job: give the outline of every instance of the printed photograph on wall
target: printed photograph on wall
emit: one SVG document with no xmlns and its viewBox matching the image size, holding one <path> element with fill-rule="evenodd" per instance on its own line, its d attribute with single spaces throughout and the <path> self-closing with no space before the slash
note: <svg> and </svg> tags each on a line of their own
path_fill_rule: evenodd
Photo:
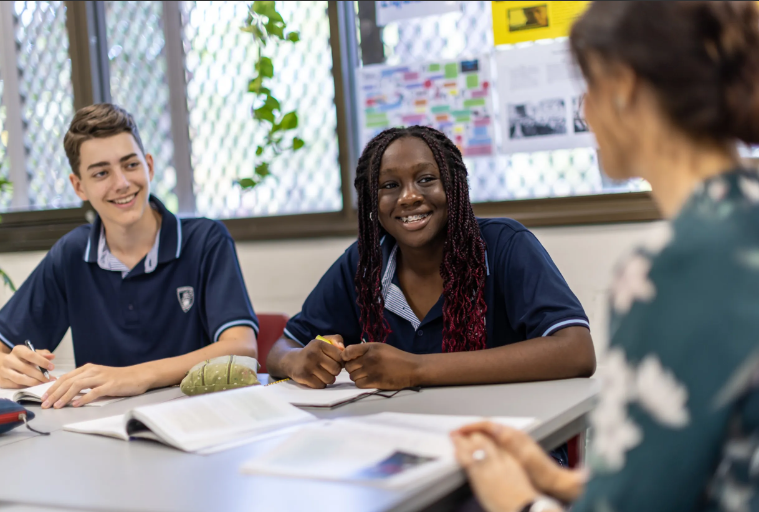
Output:
<svg viewBox="0 0 759 512">
<path fill-rule="evenodd" d="M 507 10 L 509 31 L 527 30 L 536 28 L 547 27 L 549 26 L 548 8 L 546 4 L 533 6 L 517 8 Z"/>
<path fill-rule="evenodd" d="M 565 103 L 563 99 L 558 98 L 518 104 L 509 104 L 508 108 L 509 128 L 509 138 L 513 139 L 560 134 L 567 134 Z"/>
<path fill-rule="evenodd" d="M 581 95 L 572 97 L 573 125 L 574 133 L 581 133 L 588 132 L 589 128 L 587 122 L 584 117 L 583 105 L 584 95 Z"/>
</svg>

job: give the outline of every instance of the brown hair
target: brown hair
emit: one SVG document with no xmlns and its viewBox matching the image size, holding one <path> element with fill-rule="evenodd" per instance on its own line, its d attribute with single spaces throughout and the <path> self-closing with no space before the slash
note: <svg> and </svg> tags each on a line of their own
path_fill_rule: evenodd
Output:
<svg viewBox="0 0 759 512">
<path fill-rule="evenodd" d="M 73 172 L 79 177 L 80 151 L 82 143 L 90 139 L 110 137 L 125 132 L 130 133 L 136 142 L 141 152 L 145 154 L 144 147 L 140 137 L 138 129 L 132 115 L 122 108 L 116 105 L 107 103 L 102 103 L 84 107 L 77 111 L 64 138 L 64 148 Z"/>
<path fill-rule="evenodd" d="M 571 51 L 590 83 L 593 77 L 589 74 L 588 56 L 592 53 L 611 63 L 617 62 L 626 65 L 654 88 L 664 110 L 675 124 L 694 137 L 721 140 L 738 139 L 748 143 L 759 143 L 759 12 L 754 2 L 746 1 L 715 2 L 705 1 L 637 1 L 607 2 L 595 1 L 573 26 L 570 36 Z"/>
</svg>

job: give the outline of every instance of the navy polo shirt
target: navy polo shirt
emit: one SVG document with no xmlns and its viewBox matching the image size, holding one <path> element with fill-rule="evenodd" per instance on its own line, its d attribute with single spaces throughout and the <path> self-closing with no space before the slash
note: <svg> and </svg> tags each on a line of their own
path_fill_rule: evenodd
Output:
<svg viewBox="0 0 759 512">
<path fill-rule="evenodd" d="M 107 270 L 97 262 L 102 223 L 98 216 L 93 224 L 78 227 L 59 240 L 0 312 L 0 340 L 10 347 L 30 339 L 37 349 L 54 350 L 70 326 L 77 366 L 89 363 L 119 367 L 182 355 L 202 348 L 218 340 L 223 331 L 233 326 L 248 325 L 258 332 L 258 324 L 241 273 L 232 238 L 222 223 L 204 218 L 178 219 L 151 195 L 151 204 L 162 216 L 157 248 L 157 262 L 153 260 L 156 247 L 129 272 Z"/>
<path fill-rule="evenodd" d="M 533 234 L 518 222 L 510 219 L 478 219 L 482 237 L 486 245 L 487 274 L 485 287 L 487 347 L 491 348 L 549 335 L 569 326 L 589 326 L 587 318 L 579 301 L 570 289 L 548 254 Z M 301 312 L 290 319 L 284 334 L 304 345 L 318 334 L 341 334 L 347 344 L 359 343 L 362 332 L 354 278 L 358 263 L 358 248 L 355 242 L 329 269 L 305 301 Z M 382 291 L 385 301 L 384 315 L 392 331 L 386 342 L 405 351 L 418 354 L 438 353 L 442 352 L 443 310 L 443 295 L 423 319 L 417 319 L 400 288 L 396 270 L 397 245 L 392 237 L 386 234 L 382 241 L 383 264 L 382 277 Z"/>
</svg>

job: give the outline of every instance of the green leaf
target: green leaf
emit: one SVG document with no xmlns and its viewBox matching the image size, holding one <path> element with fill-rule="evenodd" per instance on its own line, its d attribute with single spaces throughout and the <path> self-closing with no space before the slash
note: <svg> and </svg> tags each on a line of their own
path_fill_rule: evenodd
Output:
<svg viewBox="0 0 759 512">
<path fill-rule="evenodd" d="M 268 34 L 272 36 L 278 37 L 279 39 L 284 40 L 284 27 L 285 27 L 284 23 L 276 22 L 270 22 L 265 25 L 265 27 Z"/>
<path fill-rule="evenodd" d="M 1 276 L 4 283 L 4 284 L 10 288 L 12 292 L 13 292 L 17 291 L 10 277 L 1 269 L 0 270 L 0 276 Z"/>
<path fill-rule="evenodd" d="M 284 24 L 284 21 L 282 17 L 276 10 L 274 10 L 267 12 L 266 15 L 269 19 L 271 21 L 282 23 Z"/>
<path fill-rule="evenodd" d="M 261 156 L 263 153 L 265 148 L 261 146 L 258 146 L 255 153 L 257 157 L 258 156 Z"/>
<path fill-rule="evenodd" d="M 250 178 L 244 178 L 237 181 L 237 183 L 244 189 L 251 189 L 255 187 L 255 186 L 260 182 Z"/>
<path fill-rule="evenodd" d="M 248 91 L 256 94 L 260 94 L 264 93 L 262 85 L 263 77 L 259 76 L 250 80 L 248 86 Z M 267 88 L 265 92 L 269 92 Z"/>
<path fill-rule="evenodd" d="M 305 141 L 304 141 L 298 137 L 294 137 L 292 144 L 292 147 L 293 151 L 297 151 L 305 145 Z"/>
<path fill-rule="evenodd" d="M 268 13 L 273 11 L 276 12 L 275 1 L 254 1 L 251 10 L 258 14 L 264 15 L 268 15 Z"/>
<path fill-rule="evenodd" d="M 275 123 L 275 118 L 274 114 L 271 109 L 264 106 L 253 110 L 254 118 L 258 120 L 262 120 L 267 121 L 273 124 Z"/>
<path fill-rule="evenodd" d="M 268 176 L 270 173 L 269 167 L 269 163 L 265 162 L 262 162 L 256 166 L 254 170 L 255 174 L 259 176 L 264 177 Z"/>
<path fill-rule="evenodd" d="M 278 124 L 279 128 L 284 131 L 293 129 L 298 127 L 298 117 L 296 111 L 292 111 L 285 114 L 282 119 Z"/>
<path fill-rule="evenodd" d="M 286 39 L 294 43 L 300 41 L 299 34 L 298 32 L 291 32 L 287 35 Z"/>
<path fill-rule="evenodd" d="M 272 78 L 274 71 L 273 64 L 270 58 L 266 57 L 261 57 L 261 58 L 256 65 L 256 70 L 259 74 L 260 77 Z"/>
<path fill-rule="evenodd" d="M 268 108 L 273 111 L 276 110 L 281 110 L 281 107 L 279 101 L 275 98 L 273 96 L 269 95 L 266 99 L 264 105 Z"/>
</svg>

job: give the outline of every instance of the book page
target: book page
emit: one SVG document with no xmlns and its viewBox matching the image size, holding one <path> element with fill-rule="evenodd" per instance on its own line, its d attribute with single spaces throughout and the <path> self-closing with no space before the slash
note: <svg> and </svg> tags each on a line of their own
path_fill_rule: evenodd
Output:
<svg viewBox="0 0 759 512">
<path fill-rule="evenodd" d="M 93 420 L 64 425 L 63 429 L 67 431 L 79 433 L 100 435 L 117 438 L 124 440 L 128 440 L 128 436 L 126 432 L 125 423 L 126 422 L 125 415 L 122 414 Z"/>
<path fill-rule="evenodd" d="M 409 485 L 420 485 L 443 473 L 456 470 L 452 444 L 447 435 L 437 434 L 398 428 L 335 420 L 305 426 L 284 440 L 273 449 L 245 463 L 241 468 L 243 472 L 318 479 L 335 480 L 389 487 L 403 487 Z"/>
<path fill-rule="evenodd" d="M 52 381 L 27 388 L 19 389 L 0 389 L 0 398 L 6 398 L 17 402 L 21 401 L 42 402 L 41 398 L 56 381 Z M 123 397 L 100 397 L 84 406 L 89 406 L 100 407 L 116 401 L 123 400 Z M 83 396 L 92 389 L 87 388 L 81 391 L 72 401 Z"/>
<path fill-rule="evenodd" d="M 383 412 L 369 415 L 344 418 L 344 421 L 364 423 L 375 425 L 385 425 L 400 428 L 404 428 L 446 435 L 466 425 L 486 420 L 508 426 L 518 430 L 527 431 L 538 424 L 535 418 L 523 417 L 492 417 L 425 414 Z"/>
<path fill-rule="evenodd" d="M 364 394 L 371 394 L 377 392 L 377 389 L 359 389 L 350 378 L 350 374 L 343 369 L 334 383 L 322 389 L 316 389 L 301 385 L 291 380 L 281 382 L 266 386 L 265 392 L 296 406 L 305 407 L 328 407 L 336 405 Z"/>
<path fill-rule="evenodd" d="M 194 451 L 230 442 L 248 436 L 261 433 L 295 423 L 315 420 L 314 416 L 264 392 L 263 386 L 254 386 L 192 397 L 180 400 L 140 407 L 131 412 L 131 416 L 144 424 L 169 444 L 186 451 Z"/>
</svg>

